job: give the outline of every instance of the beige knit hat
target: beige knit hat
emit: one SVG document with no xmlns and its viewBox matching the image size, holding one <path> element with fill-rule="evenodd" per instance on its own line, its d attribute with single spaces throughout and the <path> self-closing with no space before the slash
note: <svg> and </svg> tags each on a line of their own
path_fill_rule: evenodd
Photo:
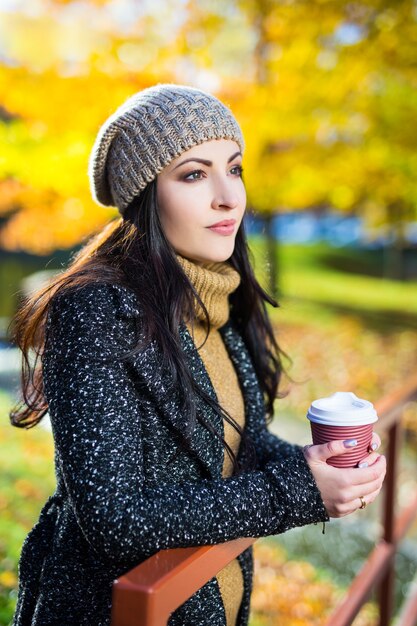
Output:
<svg viewBox="0 0 417 626">
<path fill-rule="evenodd" d="M 91 191 L 94 199 L 100 204 L 106 206 L 116 206 L 122 214 L 131 201 L 174 159 L 186 150 L 207 140 L 224 138 L 235 140 L 243 153 L 244 142 L 241 130 L 230 109 L 212 95 L 198 89 L 182 85 L 170 84 L 159 84 L 139 92 L 131 97 L 112 114 L 99 130 L 89 160 L 89 175 Z"/>
</svg>

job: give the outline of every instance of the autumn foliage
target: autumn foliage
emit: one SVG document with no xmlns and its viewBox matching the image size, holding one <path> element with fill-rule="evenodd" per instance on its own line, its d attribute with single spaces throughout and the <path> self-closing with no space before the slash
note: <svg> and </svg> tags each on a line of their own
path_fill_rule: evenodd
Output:
<svg viewBox="0 0 417 626">
<path fill-rule="evenodd" d="M 0 141 L 5 148 L 0 157 L 0 213 L 3 217 L 0 244 L 7 249 L 25 249 L 40 253 L 73 246 L 114 216 L 115 211 L 94 205 L 88 189 L 87 170 L 88 155 L 100 124 L 130 94 L 156 82 L 184 82 L 212 91 L 230 105 L 242 125 L 246 139 L 245 176 L 250 205 L 263 212 L 329 205 L 341 211 L 354 211 L 363 214 L 372 227 L 390 226 L 401 239 L 405 220 L 415 218 L 417 202 L 415 145 L 417 138 L 415 121 L 417 109 L 415 60 L 417 49 L 416 4 L 411 0 L 369 0 L 356 2 L 333 0 L 296 1 L 251 0 L 187 2 L 121 3 L 103 0 L 79 3 L 68 0 L 38 0 L 33 9 L 0 9 L 3 63 L 0 69 Z"/>
</svg>

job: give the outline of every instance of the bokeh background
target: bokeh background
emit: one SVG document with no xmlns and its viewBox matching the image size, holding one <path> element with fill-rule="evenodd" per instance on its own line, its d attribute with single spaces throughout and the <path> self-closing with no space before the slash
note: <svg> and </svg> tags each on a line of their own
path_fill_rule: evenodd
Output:
<svg viewBox="0 0 417 626">
<path fill-rule="evenodd" d="M 417 10 L 416 0 L 230 0 L 2 0 L 0 7 L 0 316 L 1 320 L 0 369 L 0 626 L 10 622 L 16 597 L 17 562 L 24 537 L 37 518 L 42 503 L 54 488 L 52 438 L 47 423 L 27 432 L 8 426 L 8 412 L 18 393 L 19 354 L 7 338 L 7 327 L 22 295 L 36 287 L 51 272 L 60 271 L 85 240 L 118 214 L 92 203 L 87 176 L 88 155 L 100 124 L 128 95 L 157 82 L 185 83 L 211 91 L 231 107 L 245 133 L 244 177 L 248 193 L 247 226 L 256 269 L 264 285 L 279 298 L 281 307 L 270 311 L 280 345 L 290 357 L 282 390 L 289 393 L 277 403 L 273 429 L 282 436 L 304 445 L 310 437 L 304 414 L 312 399 L 347 389 L 374 402 L 403 384 L 417 365 Z M 318 527 L 290 531 L 283 536 L 258 542 L 251 626 L 305 626 L 322 624 L 363 562 L 379 534 L 379 503 L 344 520 L 330 522 L 324 536 Z M 406 407 L 398 502 L 405 503 L 416 489 L 417 417 L 415 403 Z M 415 525 L 402 545 L 396 563 L 396 603 L 399 607 L 415 575 L 417 564 L 417 529 Z M 371 601 L 354 623 L 358 626 L 376 625 L 376 607 Z"/>
</svg>

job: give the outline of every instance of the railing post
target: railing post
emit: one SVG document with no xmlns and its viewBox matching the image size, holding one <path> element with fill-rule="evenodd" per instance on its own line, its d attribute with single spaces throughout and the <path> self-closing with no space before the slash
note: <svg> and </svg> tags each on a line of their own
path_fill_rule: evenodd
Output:
<svg viewBox="0 0 417 626">
<path fill-rule="evenodd" d="M 417 623 L 417 579 L 416 577 L 411 585 L 408 593 L 408 597 L 405 602 L 403 606 L 400 614 L 398 618 L 398 626 L 415 626 Z"/>
<path fill-rule="evenodd" d="M 396 488 L 396 482 L 398 467 L 399 450 L 401 434 L 401 420 L 399 419 L 392 425 L 388 431 L 387 464 L 387 473 L 385 483 L 385 487 L 383 517 L 383 526 L 384 528 L 383 539 L 387 544 L 392 545 L 396 543 L 395 532 Z M 379 588 L 380 626 L 389 626 L 393 612 L 394 596 L 395 572 L 394 563 L 396 551 L 394 547 L 391 565 L 387 570 L 380 584 Z"/>
</svg>

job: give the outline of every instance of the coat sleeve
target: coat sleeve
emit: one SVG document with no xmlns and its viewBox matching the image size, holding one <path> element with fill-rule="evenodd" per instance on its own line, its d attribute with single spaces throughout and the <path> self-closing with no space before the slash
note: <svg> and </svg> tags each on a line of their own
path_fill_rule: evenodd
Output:
<svg viewBox="0 0 417 626">
<path fill-rule="evenodd" d="M 296 444 L 289 443 L 273 433 L 268 428 L 265 418 L 262 419 L 262 431 L 260 437 L 261 444 L 258 452 L 260 469 L 264 467 L 269 463 L 274 462 L 280 463 L 287 460 L 294 455 L 299 455 L 303 454 L 302 447 Z"/>
<path fill-rule="evenodd" d="M 84 536 L 97 553 L 115 563 L 138 561 L 160 549 L 219 543 L 240 537 L 257 537 L 280 533 L 290 528 L 329 519 L 313 477 L 302 455 L 292 455 L 290 459 L 267 463 L 262 471 L 247 472 L 232 478 L 150 486 L 144 481 L 143 462 L 143 443 L 141 435 L 142 406 L 125 361 L 114 355 L 131 347 L 134 340 L 134 320 L 126 317 L 120 307 L 120 288 L 95 283 L 75 292 L 68 292 L 54 299 L 47 321 L 47 339 L 42 361 L 45 393 L 48 402 L 57 455 L 71 506 Z"/>
</svg>

